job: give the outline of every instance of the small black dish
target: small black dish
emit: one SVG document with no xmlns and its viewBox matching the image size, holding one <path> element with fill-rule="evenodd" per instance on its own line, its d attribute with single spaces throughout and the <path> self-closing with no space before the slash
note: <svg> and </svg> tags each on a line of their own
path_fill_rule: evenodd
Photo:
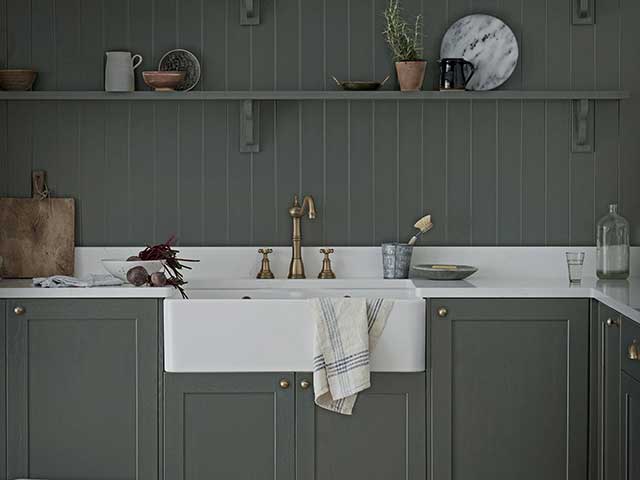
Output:
<svg viewBox="0 0 640 480">
<path fill-rule="evenodd" d="M 336 84 L 344 90 L 349 91 L 372 91 L 377 90 L 390 78 L 389 74 L 382 82 L 372 81 L 339 81 L 335 76 L 330 77 L 336 82 Z"/>
</svg>

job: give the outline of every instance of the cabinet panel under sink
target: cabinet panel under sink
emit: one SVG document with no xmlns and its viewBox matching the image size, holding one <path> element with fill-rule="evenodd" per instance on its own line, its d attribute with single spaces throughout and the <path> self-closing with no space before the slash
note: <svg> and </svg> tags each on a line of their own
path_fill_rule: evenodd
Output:
<svg viewBox="0 0 640 480">
<path fill-rule="evenodd" d="M 315 406 L 313 388 L 305 389 L 299 388 L 302 379 L 311 379 L 311 374 L 296 374 L 296 428 L 297 448 L 296 452 L 297 478 L 307 480 L 386 480 L 390 479 L 421 480 L 426 479 L 426 456 L 425 385 L 426 377 L 424 373 L 372 373 L 372 387 L 359 395 L 352 416 L 340 415 Z"/>
<path fill-rule="evenodd" d="M 293 480 L 294 462 L 292 453 L 294 449 L 294 398 L 292 389 L 293 375 L 285 373 L 182 374 L 165 374 L 165 479 L 180 480 L 222 479 L 229 480 Z M 286 389 L 279 386 L 282 379 L 288 381 Z"/>
</svg>

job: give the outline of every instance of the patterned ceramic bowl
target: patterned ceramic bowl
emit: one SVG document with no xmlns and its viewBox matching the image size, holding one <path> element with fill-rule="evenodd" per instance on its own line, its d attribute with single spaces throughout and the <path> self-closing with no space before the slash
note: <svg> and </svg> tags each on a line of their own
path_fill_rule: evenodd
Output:
<svg viewBox="0 0 640 480">
<path fill-rule="evenodd" d="M 198 84 L 201 74 L 201 66 L 196 56 L 192 53 L 183 49 L 176 49 L 168 52 L 161 58 L 158 68 L 159 71 L 182 71 L 186 73 L 184 80 L 174 88 L 179 91 L 190 91 Z"/>
</svg>

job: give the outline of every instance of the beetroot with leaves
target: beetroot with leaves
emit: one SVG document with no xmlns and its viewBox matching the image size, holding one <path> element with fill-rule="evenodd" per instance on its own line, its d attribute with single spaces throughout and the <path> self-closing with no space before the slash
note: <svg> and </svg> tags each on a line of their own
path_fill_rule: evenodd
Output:
<svg viewBox="0 0 640 480">
<path fill-rule="evenodd" d="M 167 275 L 166 284 L 171 285 L 180 291 L 183 298 L 188 298 L 182 286 L 187 283 L 184 279 L 181 269 L 191 269 L 191 267 L 182 264 L 181 262 L 199 262 L 197 260 L 177 258 L 179 251 L 172 248 L 176 238 L 172 235 L 165 243 L 149 246 L 139 253 L 138 256 L 142 261 L 159 260 L 164 261 L 164 267 Z M 157 281 L 161 281 L 159 278 Z"/>
</svg>

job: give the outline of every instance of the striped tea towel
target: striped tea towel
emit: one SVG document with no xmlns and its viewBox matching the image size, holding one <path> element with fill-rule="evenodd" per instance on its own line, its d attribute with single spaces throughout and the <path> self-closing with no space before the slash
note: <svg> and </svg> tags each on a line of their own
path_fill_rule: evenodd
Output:
<svg viewBox="0 0 640 480">
<path fill-rule="evenodd" d="M 34 287 L 53 288 L 67 288 L 69 287 L 84 288 L 110 286 L 120 286 L 124 282 L 111 275 L 96 274 L 92 274 L 86 277 L 80 278 L 68 276 L 58 275 L 47 277 L 39 277 L 33 278 L 32 282 Z"/>
<path fill-rule="evenodd" d="M 315 403 L 322 408 L 350 416 L 358 393 L 370 387 L 370 376 L 369 355 L 383 331 L 388 317 L 393 306 L 393 301 L 385 299 L 327 298 L 318 298 L 310 301 L 315 324 L 313 371 Z"/>
</svg>

